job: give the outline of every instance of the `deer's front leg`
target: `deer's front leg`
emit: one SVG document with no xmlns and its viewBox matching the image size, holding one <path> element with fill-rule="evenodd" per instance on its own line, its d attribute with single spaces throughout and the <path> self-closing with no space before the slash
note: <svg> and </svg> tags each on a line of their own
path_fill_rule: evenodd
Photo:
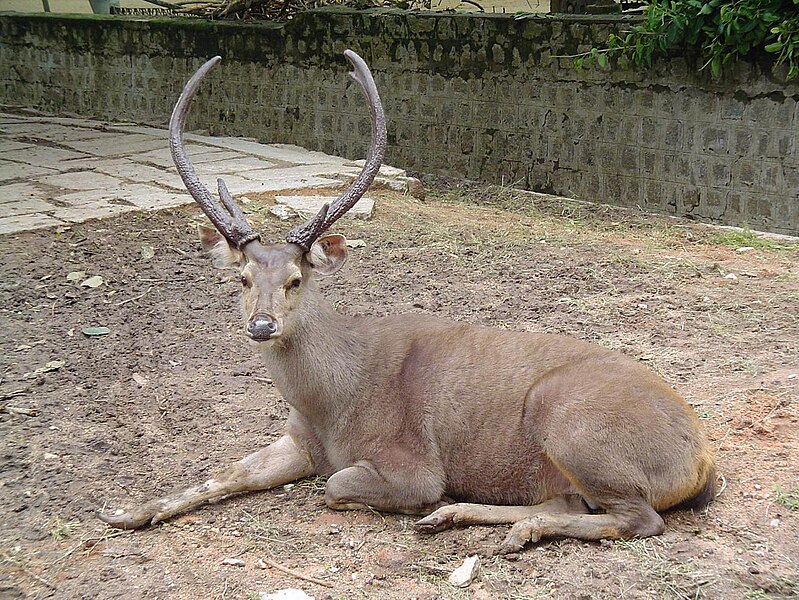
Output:
<svg viewBox="0 0 799 600">
<path fill-rule="evenodd" d="M 325 495 L 326 504 L 333 509 L 342 510 L 370 508 L 381 511 L 408 514 L 424 514 L 448 503 L 444 497 L 442 479 L 434 473 L 423 467 L 399 469 L 379 469 L 370 461 L 364 460 L 335 473 L 328 479 Z"/>
<path fill-rule="evenodd" d="M 267 489 L 290 482 L 316 473 L 313 463 L 307 452 L 289 435 L 285 435 L 271 445 L 242 459 L 200 485 L 154 500 L 128 512 L 120 514 L 98 513 L 99 518 L 110 525 L 122 529 L 134 529 L 149 524 L 154 524 L 205 502 L 215 500 L 233 493 Z"/>
</svg>

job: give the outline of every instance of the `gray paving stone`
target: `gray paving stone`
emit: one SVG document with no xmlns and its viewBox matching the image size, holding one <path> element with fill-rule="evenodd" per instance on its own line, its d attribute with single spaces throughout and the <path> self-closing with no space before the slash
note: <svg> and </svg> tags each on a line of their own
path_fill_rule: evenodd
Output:
<svg viewBox="0 0 799 600">
<path fill-rule="evenodd" d="M 19 142 L 7 137 L 0 137 L 0 152 L 5 152 L 18 151 L 23 149 L 32 147 L 32 144 L 30 143 Z"/>
<path fill-rule="evenodd" d="M 165 139 L 169 139 L 169 133 L 167 129 L 163 128 L 158 128 L 134 124 L 116 123 L 106 125 L 109 131 L 115 131 L 130 134 L 129 133 L 146 135 L 158 138 Z"/>
<path fill-rule="evenodd" d="M 0 182 L 24 178 L 29 178 L 56 173 L 57 171 L 53 169 L 21 163 L 8 161 L 4 160 L 0 160 Z"/>
<path fill-rule="evenodd" d="M 229 184 L 228 188 L 233 195 L 250 193 L 269 192 L 288 190 L 322 188 L 341 186 L 341 181 L 329 178 L 315 177 L 299 177 L 285 176 L 259 181 L 246 180 L 240 184 Z M 226 183 L 229 181 L 225 178 Z"/>
<path fill-rule="evenodd" d="M 58 208 L 51 213 L 56 219 L 60 219 L 66 222 L 75 223 L 79 223 L 94 219 L 99 219 L 112 217 L 129 212 L 141 210 L 138 207 L 129 205 L 108 204 L 107 200 L 102 200 L 95 202 L 82 204 L 80 207 Z"/>
<path fill-rule="evenodd" d="M 87 140 L 65 141 L 64 145 L 81 152 L 98 156 L 117 157 L 163 148 L 164 140 L 153 136 L 141 134 L 131 134 L 115 133 L 114 135 Z"/>
<path fill-rule="evenodd" d="M 407 176 L 406 170 L 382 164 L 377 175 L 385 177 L 392 177 Z M 355 167 L 360 171 L 365 164 L 365 160 L 358 160 L 346 162 L 344 166 L 349 167 Z"/>
<path fill-rule="evenodd" d="M 0 152 L 0 160 L 9 160 L 36 166 L 50 168 L 59 171 L 64 171 L 70 168 L 68 161 L 86 157 L 86 154 L 48 146 L 39 145 L 26 149 L 23 153 L 18 151 L 8 152 Z"/>
<path fill-rule="evenodd" d="M 98 172 L 131 182 L 146 183 L 153 183 L 171 188 L 177 191 L 185 189 L 182 181 L 176 172 L 135 162 L 126 158 L 118 158 L 98 162 L 95 168 Z"/>
<path fill-rule="evenodd" d="M 38 182 L 57 187 L 74 190 L 88 190 L 101 189 L 105 190 L 112 189 L 122 183 L 120 179 L 108 175 L 101 172 L 89 171 L 79 171 L 75 172 L 64 173 L 37 178 Z"/>
<path fill-rule="evenodd" d="M 19 182 L 21 183 L 5 184 L 0 183 L 0 204 L 12 202 L 24 202 L 33 199 L 40 199 L 46 197 L 40 189 L 28 182 Z M 3 208 L 0 208 L 1 213 Z"/>
<path fill-rule="evenodd" d="M 340 178 L 346 179 L 350 179 L 352 173 L 357 174 L 358 170 L 351 167 L 338 167 L 334 165 L 326 164 L 301 164 L 293 166 L 264 169 L 252 170 L 242 173 L 242 176 L 251 179 L 258 181 L 268 181 L 277 178 L 292 177 L 290 178 L 318 177 L 336 180 L 337 185 L 341 183 Z"/>
<path fill-rule="evenodd" d="M 195 169 L 198 175 L 214 175 L 235 174 L 242 173 L 253 170 L 274 168 L 278 164 L 255 157 L 246 156 L 221 160 L 217 160 L 211 159 L 201 163 L 195 163 Z M 192 163 L 196 162 L 192 159 Z"/>
<path fill-rule="evenodd" d="M 64 224 L 64 222 L 56 218 L 43 214 L 33 214 L 31 215 L 25 215 L 5 217 L 0 217 L 0 234 L 7 234 L 51 227 Z"/>
<path fill-rule="evenodd" d="M 239 138 L 198 136 L 194 134 L 185 134 L 185 140 L 202 141 L 208 144 L 264 158 L 288 163 L 303 164 L 344 164 L 344 159 L 319 152 L 309 151 L 296 146 L 279 144 L 265 145 L 260 143 Z"/>
<path fill-rule="evenodd" d="M 25 215 L 29 215 L 35 213 L 45 213 L 53 210 L 57 207 L 37 198 L 28 198 L 20 201 L 0 204 L 0 217 L 5 217 Z"/>
<path fill-rule="evenodd" d="M 291 196 L 276 196 L 275 200 L 277 204 L 284 205 L 293 210 L 305 219 L 308 219 L 317 214 L 321 207 L 326 203 L 332 204 L 336 200 L 337 196 L 325 196 L 293 195 Z M 359 219 L 367 220 L 371 218 L 374 207 L 374 200 L 363 196 L 342 218 Z"/>
<path fill-rule="evenodd" d="M 152 210 L 194 203 L 174 168 L 168 146 L 166 130 L 127 124 L 105 124 L 99 121 L 37 116 L 36 117 L 0 114 L 0 234 L 109 217 L 141 210 Z M 358 163 L 289 145 L 263 145 L 248 139 L 224 138 L 187 134 L 187 150 L 201 180 L 216 197 L 216 177 L 222 175 L 234 197 L 259 192 L 286 192 L 289 197 L 295 189 L 340 188 L 361 170 Z M 330 197 L 297 196 L 293 201 L 302 215 L 311 216 Z M 387 168 L 377 177 L 390 183 L 407 178 L 402 170 Z M 369 211 L 372 200 L 362 199 L 352 211 L 355 217 Z"/>
<path fill-rule="evenodd" d="M 64 194 L 57 197 L 58 202 L 77 208 L 97 205 L 101 203 L 145 209 L 162 208 L 191 203 L 193 199 L 187 192 L 179 193 L 161 189 L 157 187 L 140 184 L 131 184 L 123 183 L 116 187 L 106 190 L 94 190 Z"/>
<path fill-rule="evenodd" d="M 192 163 L 196 166 L 209 161 L 223 160 L 241 157 L 241 154 L 236 152 L 202 144 L 186 144 L 186 151 Z M 133 154 L 128 157 L 137 162 L 153 164 L 162 167 L 170 169 L 174 171 L 174 164 L 169 147 L 142 153 Z"/>
</svg>

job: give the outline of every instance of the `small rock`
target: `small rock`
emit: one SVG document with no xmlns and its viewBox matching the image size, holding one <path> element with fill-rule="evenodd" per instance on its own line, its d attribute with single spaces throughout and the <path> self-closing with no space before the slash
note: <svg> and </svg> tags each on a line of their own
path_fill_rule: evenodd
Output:
<svg viewBox="0 0 799 600">
<path fill-rule="evenodd" d="M 741 253 L 753 250 L 756 248 L 749 246 L 742 246 L 744 247 L 740 247 L 736 248 L 736 252 Z"/>
<path fill-rule="evenodd" d="M 269 208 L 269 212 L 273 215 L 277 217 L 281 220 L 289 220 L 293 218 L 297 213 L 285 205 L 274 205 Z"/>
<path fill-rule="evenodd" d="M 472 583 L 478 574 L 479 568 L 479 557 L 475 555 L 465 559 L 463 563 L 450 574 L 448 580 L 451 585 L 462 588 L 467 587 Z"/>
<path fill-rule="evenodd" d="M 362 239 L 348 239 L 346 242 L 347 247 L 355 249 L 356 248 L 366 247 L 366 242 Z"/>
<path fill-rule="evenodd" d="M 771 527 L 779 527 L 780 523 L 780 519 L 778 518 L 772 518 L 769 523 Z"/>
<path fill-rule="evenodd" d="M 222 564 L 227 566 L 244 567 L 245 563 L 243 560 L 234 558 L 227 558 L 222 561 Z"/>
<path fill-rule="evenodd" d="M 736 280 L 739 278 L 733 273 L 729 273 L 723 277 L 726 279 L 732 280 Z"/>
<path fill-rule="evenodd" d="M 314 597 L 307 594 L 302 589 L 292 588 L 285 589 L 270 593 L 264 592 L 260 592 L 259 596 L 259 600 L 314 600 Z"/>
<path fill-rule="evenodd" d="M 260 569 L 267 569 L 268 567 L 268 565 L 262 560 L 264 559 L 258 559 L 256 566 Z"/>
</svg>

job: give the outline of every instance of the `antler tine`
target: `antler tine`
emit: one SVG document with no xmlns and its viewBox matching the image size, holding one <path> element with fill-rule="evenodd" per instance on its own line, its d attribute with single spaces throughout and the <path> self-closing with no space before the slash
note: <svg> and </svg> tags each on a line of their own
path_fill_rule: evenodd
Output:
<svg viewBox="0 0 799 600">
<path fill-rule="evenodd" d="M 218 179 L 220 197 L 225 208 L 219 204 L 200 180 L 186 154 L 183 144 L 183 131 L 191 102 L 196 93 L 203 78 L 222 58 L 217 56 L 209 60 L 199 68 L 186 84 L 173 110 L 170 121 L 170 146 L 173 160 L 186 188 L 219 232 L 233 245 L 238 248 L 242 248 L 248 243 L 261 237 L 250 227 L 240 208 L 234 203 L 223 181 Z"/>
<path fill-rule="evenodd" d="M 372 138 L 365 165 L 356 179 L 334 202 L 325 216 L 320 212 L 310 221 L 293 229 L 287 234 L 286 239 L 289 243 L 294 243 L 308 250 L 315 240 L 354 205 L 363 195 L 373 181 L 379 170 L 384 156 L 387 140 L 385 117 L 375 82 L 367 65 L 361 57 L 351 50 L 346 50 L 344 54 L 353 66 L 350 76 L 359 84 L 370 109 Z"/>
</svg>

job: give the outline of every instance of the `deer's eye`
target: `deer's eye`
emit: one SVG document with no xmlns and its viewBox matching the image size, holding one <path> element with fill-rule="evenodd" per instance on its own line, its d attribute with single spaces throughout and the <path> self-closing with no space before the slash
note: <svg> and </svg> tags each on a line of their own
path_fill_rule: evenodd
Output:
<svg viewBox="0 0 799 600">
<path fill-rule="evenodd" d="M 248 287 L 250 286 L 250 282 L 249 281 L 245 275 L 241 275 L 240 278 L 241 283 L 244 287 Z"/>
<path fill-rule="evenodd" d="M 290 281 L 288 288 L 290 289 L 294 289 L 298 288 L 301 284 L 301 279 L 299 278 L 295 278 Z"/>
</svg>

